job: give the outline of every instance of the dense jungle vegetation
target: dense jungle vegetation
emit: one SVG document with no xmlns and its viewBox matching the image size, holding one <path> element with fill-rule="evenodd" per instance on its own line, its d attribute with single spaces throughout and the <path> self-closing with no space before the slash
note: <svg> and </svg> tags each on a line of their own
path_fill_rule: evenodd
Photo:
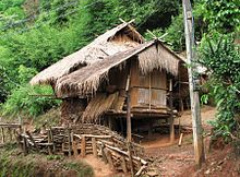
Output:
<svg viewBox="0 0 240 177">
<path fill-rule="evenodd" d="M 185 50 L 184 43 L 184 36 L 182 6 L 181 1 L 177 0 L 151 0 L 149 1 L 139 0 L 43 0 L 0 0 L 0 98 L 1 114 L 16 118 L 19 115 L 35 118 L 53 107 L 58 107 L 61 101 L 50 99 L 46 97 L 33 97 L 32 94 L 51 94 L 53 91 L 48 87 L 32 87 L 28 84 L 30 79 L 37 73 L 57 61 L 86 45 L 97 36 L 103 33 L 107 30 L 120 23 L 119 18 L 126 20 L 135 19 L 136 28 L 148 39 L 151 39 L 151 35 L 146 31 L 149 30 L 159 37 L 166 33 L 167 34 L 162 40 L 177 52 L 181 52 Z M 238 44 L 239 42 L 240 20 L 240 0 L 234 0 L 230 1 L 224 0 L 193 0 L 193 8 L 195 28 L 195 38 L 198 45 L 196 49 L 199 62 L 207 67 L 211 84 L 207 85 L 210 93 L 204 96 L 204 102 L 211 97 L 215 99 L 216 104 L 218 111 L 214 124 L 218 133 L 227 137 L 239 128 L 240 102 L 240 61 Z"/>
</svg>

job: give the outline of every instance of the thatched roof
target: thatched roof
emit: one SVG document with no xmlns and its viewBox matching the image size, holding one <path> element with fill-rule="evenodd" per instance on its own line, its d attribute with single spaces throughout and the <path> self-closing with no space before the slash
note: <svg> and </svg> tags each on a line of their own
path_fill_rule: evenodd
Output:
<svg viewBox="0 0 240 177">
<path fill-rule="evenodd" d="M 139 44 L 144 42 L 144 38 L 132 27 L 131 22 L 123 23 L 105 33 L 97 38 L 91 43 L 85 47 L 74 53 L 64 58 L 36 75 L 30 82 L 32 85 L 39 84 L 50 84 L 56 82 L 57 79 L 74 71 L 82 67 L 115 54 L 119 52 L 127 50 L 132 48 Z M 116 36 L 120 36 L 120 40 L 114 40 Z M 121 38 L 122 35 L 125 38 Z"/>
<path fill-rule="evenodd" d="M 157 40 L 152 41 L 140 45 L 132 49 L 118 53 L 103 60 L 94 63 L 90 65 L 80 69 L 70 74 L 59 79 L 56 84 L 55 91 L 59 97 L 80 96 L 87 94 L 95 93 L 102 80 L 107 79 L 108 75 L 108 72 L 111 68 L 118 67 L 124 64 L 126 60 L 131 59 L 134 55 L 139 61 L 139 67 L 142 69 L 143 73 L 150 72 L 154 69 L 164 69 L 174 75 L 178 75 L 178 67 L 179 61 L 183 61 L 181 58 L 165 46 L 164 44 Z"/>
</svg>

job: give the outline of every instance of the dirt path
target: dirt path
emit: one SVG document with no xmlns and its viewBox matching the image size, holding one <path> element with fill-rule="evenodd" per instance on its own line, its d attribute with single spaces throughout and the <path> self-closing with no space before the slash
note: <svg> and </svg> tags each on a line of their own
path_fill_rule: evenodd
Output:
<svg viewBox="0 0 240 177">
<path fill-rule="evenodd" d="M 95 175 L 95 177 L 125 177 L 124 174 L 120 173 L 119 173 L 113 169 L 111 169 L 109 165 L 105 163 L 100 159 L 95 158 L 93 155 L 87 155 L 83 160 L 93 168 Z M 81 157 L 78 158 L 81 159 Z"/>
<path fill-rule="evenodd" d="M 145 149 L 146 155 L 155 160 L 154 163 L 157 166 L 162 177 L 174 177 L 181 176 L 182 173 L 190 168 L 194 165 L 194 154 L 192 142 L 192 133 L 188 134 L 184 134 L 182 144 L 179 148 L 178 143 L 179 138 L 177 135 L 175 142 L 172 144 L 169 143 L 169 135 L 164 135 L 156 134 L 154 135 L 155 141 L 146 142 L 142 144 Z M 202 108 L 202 115 L 203 127 L 208 131 L 210 127 L 207 122 L 210 120 L 213 120 L 215 113 L 215 109 L 211 107 L 207 107 Z M 192 126 L 191 121 L 191 111 L 185 111 L 181 117 L 181 125 L 185 126 L 190 127 Z M 177 118 L 175 124 L 179 125 L 178 124 L 178 120 Z M 205 145 L 207 148 L 208 144 L 206 141 Z M 192 176 L 189 173 L 188 176 Z"/>
<path fill-rule="evenodd" d="M 154 159 L 154 163 L 157 167 L 162 177 L 173 177 L 182 176 L 183 172 L 188 171 L 189 169 L 193 170 L 190 172 L 194 174 L 194 170 L 192 168 L 194 164 L 194 154 L 192 142 L 192 134 L 184 134 L 182 144 L 179 148 L 178 143 L 179 138 L 176 134 L 176 139 L 173 145 L 169 143 L 169 135 L 165 134 L 155 133 L 152 138 L 153 140 L 146 142 L 142 143 L 145 149 L 146 155 L 152 159 Z M 112 169 L 111 169 L 109 165 L 104 163 L 102 160 L 94 158 L 91 154 L 84 159 L 87 163 L 91 165 L 94 170 L 96 177 L 110 177 L 114 176 L 121 177 L 125 177 L 129 175 L 118 173 Z M 215 113 L 215 109 L 211 107 L 207 107 L 202 108 L 202 115 L 203 125 L 206 130 L 209 130 L 209 125 L 206 123 L 210 120 L 213 120 Z M 191 111 L 184 111 L 181 117 L 181 125 L 191 127 Z M 179 125 L 178 124 L 178 120 L 177 118 L 175 124 Z M 192 176 L 192 174 L 188 174 L 188 176 Z"/>
<path fill-rule="evenodd" d="M 173 144 L 169 144 L 169 139 L 168 135 L 161 137 L 161 140 L 145 144 L 144 144 L 146 155 L 148 156 L 152 159 L 154 159 L 154 163 L 158 168 L 161 175 L 161 176 L 166 177 L 172 177 L 179 176 L 182 172 L 183 169 L 185 169 L 194 163 L 194 157 L 192 143 L 192 139 L 191 135 L 188 135 L 184 136 L 182 146 L 179 147 L 177 141 Z"/>
</svg>

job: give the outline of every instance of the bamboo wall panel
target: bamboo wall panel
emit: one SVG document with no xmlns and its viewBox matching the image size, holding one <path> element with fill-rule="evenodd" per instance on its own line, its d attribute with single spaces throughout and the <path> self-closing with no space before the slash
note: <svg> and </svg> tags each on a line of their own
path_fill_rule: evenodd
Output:
<svg viewBox="0 0 240 177">
<path fill-rule="evenodd" d="M 145 74 L 145 75 L 141 72 L 139 68 L 138 63 L 135 62 L 132 66 L 131 85 L 131 106 L 134 107 L 140 106 L 144 106 L 148 107 L 152 105 L 155 106 L 166 106 L 167 102 L 167 96 L 166 98 L 167 88 L 167 76 L 166 71 L 162 70 L 154 70 L 153 72 Z"/>
</svg>

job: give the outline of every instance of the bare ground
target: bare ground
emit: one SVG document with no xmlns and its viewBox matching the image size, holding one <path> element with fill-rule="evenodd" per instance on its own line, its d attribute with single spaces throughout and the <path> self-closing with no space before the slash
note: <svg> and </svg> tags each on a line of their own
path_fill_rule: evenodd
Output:
<svg viewBox="0 0 240 177">
<path fill-rule="evenodd" d="M 215 108 L 209 107 L 203 107 L 202 110 L 202 121 L 204 129 L 206 133 L 204 140 L 206 156 L 206 162 L 200 170 L 195 167 L 194 160 L 194 154 L 192 142 L 192 134 L 184 134 L 182 146 L 178 147 L 178 141 L 179 137 L 176 137 L 175 143 L 169 144 L 169 135 L 155 135 L 156 140 L 150 142 L 142 143 L 145 148 L 147 156 L 154 160 L 154 165 L 157 166 L 162 177 L 235 177 L 240 176 L 240 160 L 239 155 L 237 156 L 232 146 L 224 144 L 223 140 L 219 140 L 214 146 L 212 151 L 209 152 L 210 133 L 211 127 L 208 123 L 208 121 L 213 120 L 216 112 Z M 182 115 L 180 121 L 183 126 L 191 127 L 191 111 L 185 111 Z M 178 120 L 176 120 L 175 124 L 178 124 Z"/>
</svg>

